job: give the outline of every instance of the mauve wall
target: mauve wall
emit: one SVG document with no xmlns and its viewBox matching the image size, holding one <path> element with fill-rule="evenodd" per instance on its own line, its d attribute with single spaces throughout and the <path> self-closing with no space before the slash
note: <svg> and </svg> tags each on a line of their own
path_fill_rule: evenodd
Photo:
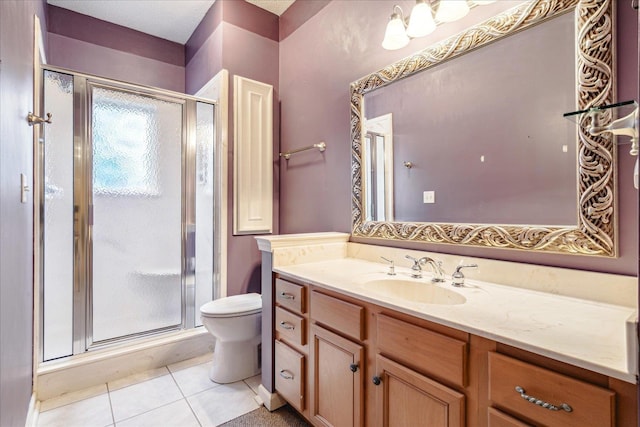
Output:
<svg viewBox="0 0 640 427">
<path fill-rule="evenodd" d="M 171 90 L 183 93 L 185 89 L 185 50 L 183 45 L 58 7 L 49 5 L 47 9 L 49 25 L 48 32 L 49 53 L 48 64 L 102 77 Z"/>
<path fill-rule="evenodd" d="M 44 0 L 1 0 L 0 5 L 0 60 L 2 64 L 0 75 L 0 304 L 0 407 L 0 426 L 23 426 L 25 422 L 32 392 L 33 318 L 33 242 L 31 238 L 33 230 L 33 194 L 28 192 L 27 203 L 20 203 L 20 174 L 24 173 L 29 178 L 29 186 L 33 188 L 31 180 L 33 173 L 33 129 L 27 125 L 25 118 L 29 111 L 34 111 L 33 98 L 33 63 L 34 13 L 39 16 L 42 27 L 46 32 L 46 17 L 44 13 Z"/>
<path fill-rule="evenodd" d="M 351 185 L 349 116 L 349 84 L 362 77 L 460 30 L 516 3 L 504 1 L 476 8 L 465 18 L 455 23 L 441 26 L 431 36 L 414 40 L 405 48 L 392 52 L 383 50 L 380 45 L 388 17 L 395 3 L 410 11 L 412 1 L 340 1 L 334 0 L 280 42 L 281 150 L 288 150 L 325 140 L 328 148 L 324 153 L 310 152 L 293 157 L 280 168 L 280 233 L 335 231 L 349 232 L 351 228 Z M 638 231 L 637 192 L 632 186 L 634 159 L 623 146 L 619 151 L 619 257 L 614 259 L 582 256 L 535 253 L 515 250 L 483 249 L 445 245 L 386 242 L 377 239 L 372 243 L 456 254 L 597 271 L 636 275 L 638 259 L 637 239 Z M 618 4 L 617 20 L 618 100 L 636 99 L 638 84 L 638 40 L 628 35 L 636 34 L 638 24 L 636 14 L 626 2 Z"/>
<path fill-rule="evenodd" d="M 228 148 L 229 146 L 229 164 L 228 177 L 229 186 L 228 201 L 227 290 L 229 295 L 251 292 L 260 292 L 260 274 L 261 258 L 254 236 L 233 236 L 233 132 L 233 78 L 237 75 L 273 85 L 274 89 L 274 130 L 273 134 L 274 150 L 274 226 L 273 233 L 278 235 L 278 197 L 279 134 L 278 129 L 279 118 L 278 103 L 279 92 L 278 45 L 278 20 L 277 16 L 243 1 L 231 0 L 217 0 L 187 43 L 186 87 L 187 93 L 194 94 L 223 68 L 229 71 L 230 80 Z"/>
</svg>

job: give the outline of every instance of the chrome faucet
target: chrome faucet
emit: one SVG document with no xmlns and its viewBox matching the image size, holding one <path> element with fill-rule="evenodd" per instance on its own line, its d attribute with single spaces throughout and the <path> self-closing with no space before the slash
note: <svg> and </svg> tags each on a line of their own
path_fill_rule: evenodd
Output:
<svg viewBox="0 0 640 427">
<path fill-rule="evenodd" d="M 427 257 L 423 257 L 418 259 L 413 257 L 409 255 L 406 255 L 405 258 L 413 261 L 414 263 L 412 267 L 411 268 L 413 272 L 412 271 L 411 277 L 416 278 L 422 278 L 422 270 L 421 266 L 426 264 L 427 262 Z"/>
<path fill-rule="evenodd" d="M 410 277 L 417 278 L 422 278 L 422 265 L 428 265 L 432 268 L 433 274 L 432 282 L 444 282 L 444 271 L 439 260 L 438 262 L 433 259 L 429 257 L 423 257 L 418 259 L 413 257 L 407 254 L 404 258 L 412 260 L 414 264 L 411 268 L 413 272 Z"/>
<path fill-rule="evenodd" d="M 464 285 L 465 277 L 461 270 L 464 268 L 478 268 L 478 264 L 469 264 L 465 265 L 461 265 L 457 266 L 455 271 L 452 275 L 452 285 L 456 287 L 460 287 Z"/>
<path fill-rule="evenodd" d="M 442 263 L 441 261 L 437 261 L 431 258 L 427 258 L 427 264 L 432 267 L 433 275 L 432 282 L 444 282 L 445 280 L 445 273 L 442 267 Z"/>
</svg>

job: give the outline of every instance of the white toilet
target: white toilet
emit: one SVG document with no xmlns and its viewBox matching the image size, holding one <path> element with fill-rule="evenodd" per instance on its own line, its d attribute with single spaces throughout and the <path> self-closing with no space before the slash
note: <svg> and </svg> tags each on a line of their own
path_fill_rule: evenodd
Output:
<svg viewBox="0 0 640 427">
<path fill-rule="evenodd" d="M 201 318 L 205 327 L 216 339 L 213 360 L 213 366 L 210 372 L 210 379 L 217 383 L 231 383 L 260 374 L 261 320 L 262 302 L 261 295 L 256 293 L 251 293 L 217 299 L 206 304 L 200 308 Z"/>
</svg>

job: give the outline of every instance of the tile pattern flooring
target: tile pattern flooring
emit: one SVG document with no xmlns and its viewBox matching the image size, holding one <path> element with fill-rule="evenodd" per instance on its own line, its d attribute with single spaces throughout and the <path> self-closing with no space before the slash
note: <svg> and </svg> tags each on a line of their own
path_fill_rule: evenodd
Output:
<svg viewBox="0 0 640 427">
<path fill-rule="evenodd" d="M 216 384 L 207 377 L 211 364 L 211 354 L 138 374 L 112 382 L 41 402 L 37 427 L 106 427 L 110 426 L 127 427 L 161 426 L 166 427 L 211 427 L 219 425 L 258 408 L 255 398 L 260 381 L 260 375 L 231 384 Z"/>
</svg>

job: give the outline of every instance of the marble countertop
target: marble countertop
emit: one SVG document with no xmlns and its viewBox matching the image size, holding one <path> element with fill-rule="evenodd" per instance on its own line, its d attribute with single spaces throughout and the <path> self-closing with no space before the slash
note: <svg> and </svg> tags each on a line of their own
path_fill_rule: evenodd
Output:
<svg viewBox="0 0 640 427">
<path fill-rule="evenodd" d="M 465 297 L 466 303 L 451 305 L 422 303 L 379 293 L 367 288 L 367 281 L 392 279 L 416 281 L 431 285 L 430 273 L 425 272 L 422 279 L 410 278 L 410 269 L 396 267 L 396 276 L 387 276 L 388 267 L 383 264 L 352 258 L 344 258 L 332 260 L 276 267 L 274 271 L 313 285 L 337 291 L 372 303 L 506 344 L 635 384 L 637 367 L 634 359 L 638 349 L 634 337 L 637 312 L 634 308 L 596 302 L 468 279 L 462 288 L 453 287 L 449 276 L 445 283 L 434 285 L 457 293 Z"/>
</svg>

